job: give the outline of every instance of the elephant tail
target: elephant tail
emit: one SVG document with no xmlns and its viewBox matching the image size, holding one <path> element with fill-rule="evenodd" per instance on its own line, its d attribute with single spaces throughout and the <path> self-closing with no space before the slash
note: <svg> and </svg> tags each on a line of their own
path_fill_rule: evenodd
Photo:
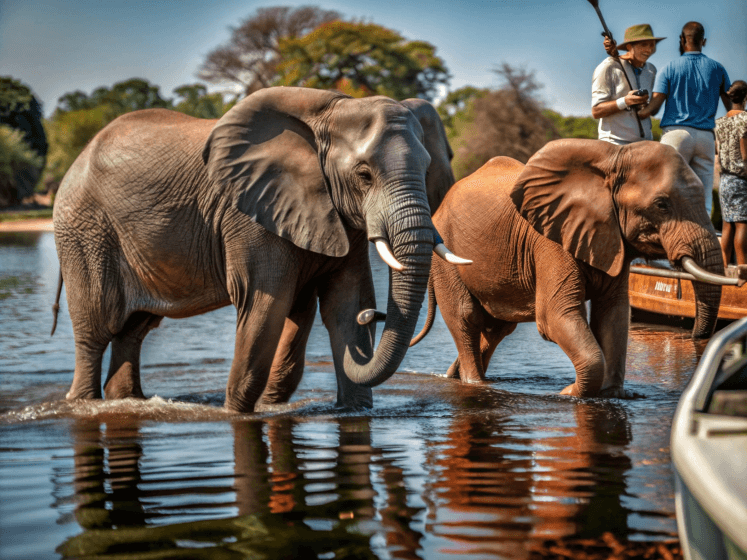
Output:
<svg viewBox="0 0 747 560">
<path fill-rule="evenodd" d="M 61 269 L 59 274 L 57 290 L 55 302 L 52 307 L 53 311 L 53 324 L 50 336 L 53 336 L 55 332 L 57 324 L 59 308 L 59 302 L 61 294 L 63 283 L 63 279 Z"/>
<path fill-rule="evenodd" d="M 434 321 L 437 304 L 433 283 L 433 274 L 431 274 L 428 281 L 428 310 L 424 326 L 420 333 L 415 336 L 410 342 L 409 347 L 412 347 L 422 340 L 429 332 L 433 325 Z"/>
</svg>

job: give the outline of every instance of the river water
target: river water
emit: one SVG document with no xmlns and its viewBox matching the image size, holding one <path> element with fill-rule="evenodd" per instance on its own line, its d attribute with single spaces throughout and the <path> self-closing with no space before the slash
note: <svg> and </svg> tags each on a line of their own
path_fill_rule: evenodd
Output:
<svg viewBox="0 0 747 560">
<path fill-rule="evenodd" d="M 533 323 L 521 325 L 497 348 L 484 386 L 468 386 L 442 377 L 457 351 L 439 314 L 431 333 L 407 354 L 398 374 L 374 390 L 374 409 L 363 412 L 342 412 L 334 408 L 336 389 L 327 334 L 318 318 L 309 340 L 305 375 L 290 403 L 252 415 L 233 415 L 222 408 L 234 341 L 235 310 L 231 307 L 189 319 L 166 320 L 144 340 L 141 377 L 147 401 L 64 402 L 74 367 L 73 333 L 63 292 L 57 332 L 49 337 L 58 268 L 52 232 L 0 234 L 0 557 L 4 559 L 79 557 L 144 558 L 526 558 L 542 541 L 572 536 L 596 539 L 605 532 L 629 541 L 658 541 L 676 538 L 669 432 L 677 400 L 689 380 L 705 345 L 691 341 L 688 331 L 633 323 L 629 339 L 626 387 L 644 396 L 634 400 L 573 399 L 556 395 L 575 378 L 571 362 L 557 346 L 541 339 Z M 388 273 L 376 255 L 372 255 L 379 307 L 385 309 Z"/>
</svg>

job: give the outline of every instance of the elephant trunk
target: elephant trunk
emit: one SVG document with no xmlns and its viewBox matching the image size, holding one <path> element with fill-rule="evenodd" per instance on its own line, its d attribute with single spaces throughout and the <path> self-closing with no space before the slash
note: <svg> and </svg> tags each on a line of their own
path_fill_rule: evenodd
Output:
<svg viewBox="0 0 747 560">
<path fill-rule="evenodd" d="M 713 230 L 694 226 L 696 230 L 689 236 L 690 240 L 687 245 L 672 246 L 668 252 L 672 261 L 679 262 L 685 257 L 691 257 L 699 267 L 706 271 L 724 277 L 724 266 L 720 244 Z M 692 282 L 695 299 L 695 320 L 692 335 L 695 339 L 709 338 L 714 332 L 717 320 L 721 297 L 721 285 L 694 281 Z"/>
<path fill-rule="evenodd" d="M 720 304 L 722 287 L 718 285 L 699 282 L 693 282 L 693 288 L 695 297 L 696 311 L 695 321 L 691 337 L 698 339 L 709 338 L 714 332 L 718 316 L 718 312 Z M 711 236 L 712 238 L 704 241 L 699 252 L 693 259 L 706 271 L 723 276 L 724 272 L 724 265 L 720 246 L 716 236 Z"/>
<path fill-rule="evenodd" d="M 370 360 L 348 343 L 345 349 L 343 368 L 349 379 L 358 384 L 369 387 L 381 384 L 395 373 L 405 355 L 414 331 L 427 287 L 434 241 L 435 230 L 431 220 L 427 200 L 412 196 L 412 190 L 399 192 L 392 194 L 385 206 L 390 209 L 383 221 L 395 258 L 405 267 L 401 272 L 389 269 L 389 294 L 385 322 L 380 342 Z M 369 230 L 369 237 L 378 237 L 383 232 Z"/>
</svg>

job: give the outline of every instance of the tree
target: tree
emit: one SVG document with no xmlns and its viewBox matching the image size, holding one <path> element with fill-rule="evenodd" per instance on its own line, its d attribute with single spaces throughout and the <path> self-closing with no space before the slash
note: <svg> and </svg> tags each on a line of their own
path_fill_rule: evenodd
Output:
<svg viewBox="0 0 747 560">
<path fill-rule="evenodd" d="M 561 137 L 552 120 L 544 114 L 542 105 L 537 96 L 537 91 L 543 87 L 535 81 L 533 72 L 527 72 L 524 68 L 516 69 L 504 63 L 494 71 L 505 81 L 503 87 L 472 99 L 468 104 L 465 112 L 469 118 L 464 121 L 461 127 L 451 139 L 455 154 L 453 165 L 456 177 L 461 178 L 475 171 L 494 156 L 509 156 L 524 163 L 547 142 Z"/>
<path fill-rule="evenodd" d="M 41 106 L 28 87 L 9 76 L 0 77 L 0 124 L 8 129 L 3 131 L 2 158 L 2 168 L 0 182 L 0 198 L 6 205 L 17 202 L 33 193 L 43 170 L 48 148 L 47 138 L 43 127 Z"/>
<path fill-rule="evenodd" d="M 457 120 L 467 111 L 470 104 L 475 100 L 488 94 L 490 90 L 482 88 L 476 88 L 472 86 L 465 86 L 447 94 L 447 95 L 438 105 L 437 110 L 448 132 L 452 128 L 455 126 Z"/>
<path fill-rule="evenodd" d="M 415 97 L 433 99 L 440 85 L 449 83 L 449 75 L 443 61 L 435 55 L 435 46 L 423 41 L 408 41 L 396 32 L 375 24 L 334 21 L 322 25 L 303 37 L 282 39 L 279 44 L 282 61 L 278 67 L 279 78 L 276 85 L 292 85 L 339 90 L 357 97 L 372 95 L 384 95 L 397 99 Z"/>
<path fill-rule="evenodd" d="M 160 88 L 141 78 L 132 78 L 116 83 L 110 88 L 100 87 L 93 91 L 90 96 L 79 90 L 65 94 L 58 99 L 58 105 L 54 113 L 67 112 L 104 107 L 108 108 L 113 118 L 122 114 L 135 110 L 151 108 L 170 108 L 172 104 L 171 100 L 162 98 L 160 94 Z"/>
<path fill-rule="evenodd" d="M 50 151 L 46 171 L 49 179 L 60 182 L 67 170 L 90 140 L 107 124 L 122 114 L 135 110 L 153 108 L 172 108 L 172 100 L 161 97 L 159 87 L 151 84 L 146 79 L 132 78 L 115 84 L 111 88 L 99 87 L 89 95 L 79 91 L 67 93 L 58 99 L 58 104 L 52 117 L 46 124 L 50 145 Z"/>
<path fill-rule="evenodd" d="M 243 21 L 239 27 L 233 29 L 230 41 L 209 53 L 197 76 L 211 83 L 226 82 L 240 85 L 246 95 L 274 84 L 277 78 L 277 66 L 280 60 L 279 43 L 281 39 L 299 37 L 306 34 L 321 25 L 340 18 L 339 12 L 308 6 L 293 9 L 288 7 L 259 8 L 255 15 Z"/>
<path fill-rule="evenodd" d="M 222 94 L 218 93 L 208 93 L 205 85 L 201 84 L 193 84 L 180 86 L 174 89 L 174 93 L 182 99 L 173 106 L 175 110 L 195 117 L 211 119 L 219 118 L 237 101 L 235 100 L 229 103 L 225 102 Z"/>
<path fill-rule="evenodd" d="M 25 187 L 29 170 L 41 170 L 44 166 L 44 158 L 31 148 L 25 140 L 22 131 L 6 125 L 0 125 L 0 208 L 16 204 L 23 198 L 31 194 Z"/>
</svg>

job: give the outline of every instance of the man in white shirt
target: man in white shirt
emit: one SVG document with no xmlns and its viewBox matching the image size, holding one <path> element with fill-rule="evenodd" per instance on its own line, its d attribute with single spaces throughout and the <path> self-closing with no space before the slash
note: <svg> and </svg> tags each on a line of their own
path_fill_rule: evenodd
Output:
<svg viewBox="0 0 747 560">
<path fill-rule="evenodd" d="M 618 145 L 623 145 L 643 140 L 652 140 L 651 117 L 639 119 L 636 111 L 639 106 L 645 106 L 653 89 L 656 73 L 656 68 L 646 60 L 656 52 L 656 44 L 665 38 L 655 37 L 649 24 L 638 24 L 626 29 L 623 43 L 616 47 L 620 50 L 626 50 L 626 54 L 616 57 L 615 45 L 606 38 L 604 43 L 606 50 L 612 54 L 601 63 L 594 71 L 592 85 L 592 117 L 599 119 L 598 138 Z"/>
</svg>

